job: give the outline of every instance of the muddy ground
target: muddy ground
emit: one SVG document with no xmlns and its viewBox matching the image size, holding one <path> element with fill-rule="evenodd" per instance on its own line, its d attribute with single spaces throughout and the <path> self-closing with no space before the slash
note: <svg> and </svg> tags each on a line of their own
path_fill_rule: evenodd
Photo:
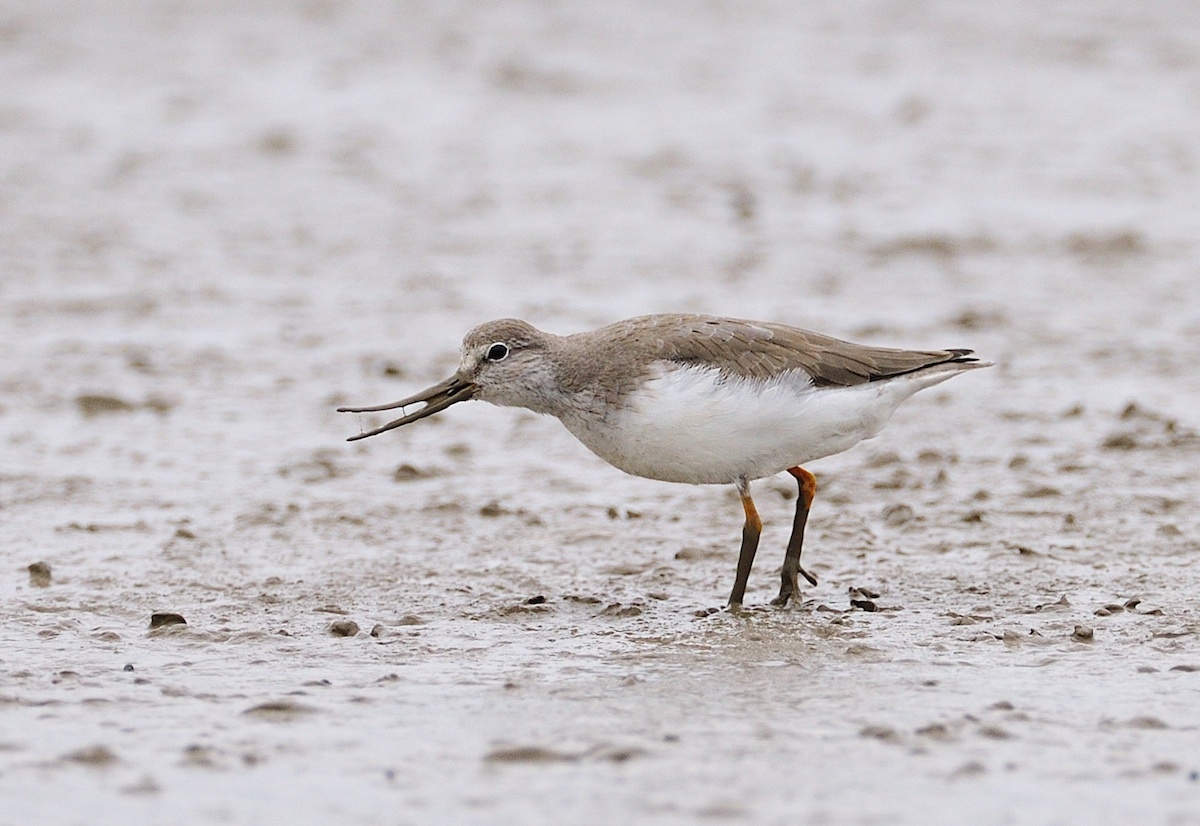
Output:
<svg viewBox="0 0 1200 826">
<path fill-rule="evenodd" d="M 0 15 L 0 824 L 439 822 L 1200 823 L 1200 515 L 1200 295 L 1200 8 L 1184 3 L 601 3 L 79 3 L 12 0 Z M 553 420 L 476 403 L 362 444 L 342 441 L 380 418 L 336 415 L 337 404 L 389 402 L 446 376 L 466 328 L 510 314 L 563 333 L 650 311 L 701 311 L 777 320 L 881 345 L 972 348 L 997 363 L 912 399 L 877 440 L 811 466 L 821 483 L 805 559 L 821 581 L 794 610 L 769 609 L 794 502 L 787 477 L 755 485 L 767 529 L 744 615 L 696 616 L 722 604 L 732 580 L 742 514 L 733 492 L 627 478 L 588 453 Z M 851 588 L 872 591 L 874 612 L 851 606 Z M 187 620 L 150 627 L 154 613 Z"/>
</svg>

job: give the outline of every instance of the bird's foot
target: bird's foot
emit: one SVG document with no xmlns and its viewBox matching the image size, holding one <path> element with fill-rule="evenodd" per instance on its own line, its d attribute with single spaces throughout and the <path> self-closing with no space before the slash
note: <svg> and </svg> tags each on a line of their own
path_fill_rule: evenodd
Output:
<svg viewBox="0 0 1200 826">
<path fill-rule="evenodd" d="M 771 605 L 779 607 L 786 607 L 793 598 L 798 602 L 800 592 L 798 584 L 797 575 L 795 572 L 785 572 L 783 578 L 779 594 L 775 599 L 771 601 Z"/>
<path fill-rule="evenodd" d="M 779 607 L 785 607 L 793 600 L 798 604 L 800 600 L 800 589 L 798 583 L 798 576 L 803 575 L 808 582 L 815 587 L 818 583 L 817 579 L 802 567 L 798 566 L 796 571 L 784 571 L 783 578 L 779 595 L 770 604 Z"/>
</svg>

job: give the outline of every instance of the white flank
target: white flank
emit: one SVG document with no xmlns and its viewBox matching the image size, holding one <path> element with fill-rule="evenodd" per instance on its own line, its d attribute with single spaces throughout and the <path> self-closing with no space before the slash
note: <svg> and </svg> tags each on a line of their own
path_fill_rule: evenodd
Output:
<svg viewBox="0 0 1200 826">
<path fill-rule="evenodd" d="M 862 440 L 875 436 L 902 402 L 921 389 L 937 384 L 975 365 L 949 364 L 894 378 L 850 387 L 814 387 L 809 376 L 798 369 L 764 381 L 724 377 L 717 369 L 663 364 L 657 367 L 658 374 L 633 394 L 625 407 L 601 421 L 584 417 L 563 418 L 568 429 L 593 452 L 624 472 L 657 480 L 697 484 L 721 484 L 770 476 L 792 467 L 847 450 Z"/>
</svg>

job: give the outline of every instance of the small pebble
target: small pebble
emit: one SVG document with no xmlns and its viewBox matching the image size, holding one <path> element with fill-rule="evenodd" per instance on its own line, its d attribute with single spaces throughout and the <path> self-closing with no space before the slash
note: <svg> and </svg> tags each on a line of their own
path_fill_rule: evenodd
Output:
<svg viewBox="0 0 1200 826">
<path fill-rule="evenodd" d="M 397 467 L 392 476 L 393 481 L 401 483 L 430 478 L 437 475 L 436 472 L 420 468 L 411 464 L 405 463 Z"/>
<path fill-rule="evenodd" d="M 187 625 L 186 619 L 181 614 L 170 612 L 160 612 L 151 614 L 150 623 L 150 629 L 173 625 Z"/>
<path fill-rule="evenodd" d="M 46 563 L 42 561 L 38 561 L 29 565 L 28 569 L 30 580 L 30 584 L 36 587 L 47 587 L 51 584 L 52 578 L 51 567 Z"/>
<path fill-rule="evenodd" d="M 341 637 L 352 637 L 358 634 L 360 629 L 357 623 L 352 620 L 343 619 L 332 622 L 328 627 L 328 633 L 334 636 Z"/>
<path fill-rule="evenodd" d="M 135 669 L 132 663 L 128 663 L 123 666 L 123 671 L 128 672 L 133 672 Z"/>
<path fill-rule="evenodd" d="M 546 603 L 546 597 L 543 595 L 535 595 L 525 600 L 523 604 L 530 605 L 540 605 Z"/>
</svg>

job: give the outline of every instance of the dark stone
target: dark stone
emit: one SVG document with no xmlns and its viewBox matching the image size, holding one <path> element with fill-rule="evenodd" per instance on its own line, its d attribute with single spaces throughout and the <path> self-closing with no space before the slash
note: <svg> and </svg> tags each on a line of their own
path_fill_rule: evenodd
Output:
<svg viewBox="0 0 1200 826">
<path fill-rule="evenodd" d="M 173 625 L 186 625 L 187 621 L 183 616 L 177 613 L 167 612 L 160 612 L 151 614 L 150 623 L 150 629 Z"/>
</svg>

